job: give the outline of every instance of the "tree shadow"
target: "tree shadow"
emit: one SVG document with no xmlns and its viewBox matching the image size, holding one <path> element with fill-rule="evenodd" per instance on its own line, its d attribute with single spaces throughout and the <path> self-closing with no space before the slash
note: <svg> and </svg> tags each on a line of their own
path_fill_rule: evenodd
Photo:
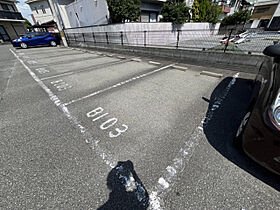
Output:
<svg viewBox="0 0 280 210">
<path fill-rule="evenodd" d="M 149 196 L 147 191 L 139 178 L 136 173 L 132 162 L 128 160 L 129 161 L 123 162 L 118 162 L 117 166 L 111 170 L 107 178 L 107 187 L 112 191 L 109 196 L 109 200 L 105 204 L 98 208 L 98 210 L 144 210 L 148 208 L 149 204 Z"/>
<path fill-rule="evenodd" d="M 238 78 L 234 79 L 229 77 L 223 80 L 215 89 L 212 93 L 210 98 L 209 105 L 203 127 L 204 128 L 204 132 L 210 144 L 221 154 L 236 165 L 260 180 L 277 190 L 280 191 L 279 176 L 272 173 L 255 162 L 248 157 L 241 151 L 236 148 L 233 143 L 233 140 L 240 123 L 248 110 L 252 99 L 254 81 L 252 80 Z"/>
</svg>

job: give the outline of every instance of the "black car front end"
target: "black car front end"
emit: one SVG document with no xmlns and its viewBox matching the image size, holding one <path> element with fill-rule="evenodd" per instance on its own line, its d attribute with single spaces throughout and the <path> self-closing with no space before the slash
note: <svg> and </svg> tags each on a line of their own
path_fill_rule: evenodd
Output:
<svg viewBox="0 0 280 210">
<path fill-rule="evenodd" d="M 260 164 L 272 171 L 280 175 L 280 93 L 280 59 L 275 56 L 268 55 L 271 57 L 265 57 L 263 62 L 256 77 L 255 86 L 255 94 L 251 108 L 251 114 L 242 136 L 242 147 L 246 154 Z M 279 58 L 280 58 L 280 46 L 278 44 L 279 49 Z"/>
</svg>

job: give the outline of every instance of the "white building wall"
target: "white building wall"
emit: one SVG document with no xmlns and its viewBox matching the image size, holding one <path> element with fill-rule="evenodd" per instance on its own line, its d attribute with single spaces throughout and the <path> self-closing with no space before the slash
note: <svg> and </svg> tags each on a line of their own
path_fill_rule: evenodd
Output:
<svg viewBox="0 0 280 210">
<path fill-rule="evenodd" d="M 255 19 L 252 24 L 251 27 L 252 28 L 257 28 L 260 22 L 260 19 Z"/>
<path fill-rule="evenodd" d="M 54 20 L 51 9 L 47 0 L 41 0 L 43 1 L 38 1 L 30 2 L 29 5 L 32 11 L 32 13 L 36 21 L 40 24 L 52 21 L 54 21 Z M 65 8 L 66 6 L 67 5 L 73 2 L 73 0 L 58 0 L 53 2 L 55 3 L 57 13 L 59 13 L 61 17 L 64 24 L 64 27 L 70 27 L 70 25 L 67 13 Z M 43 6 L 46 12 L 47 13 L 43 13 L 42 9 L 42 5 Z M 37 7 L 37 11 L 36 10 Z"/>
<path fill-rule="evenodd" d="M 72 27 L 80 27 L 85 26 L 96 25 L 107 24 L 109 19 L 109 13 L 107 4 L 106 0 L 78 0 L 69 5 L 66 6 L 66 10 L 69 20 L 71 28 Z"/>
<path fill-rule="evenodd" d="M 48 1 L 37 1 L 29 3 L 29 5 L 31 9 L 33 15 L 36 21 L 40 24 L 52 21 L 53 19 L 52 13 L 50 7 L 48 3 Z M 47 13 L 43 13 L 42 9 L 42 5 L 43 6 L 46 12 Z M 37 11 L 36 9 L 37 7 Z M 38 10 L 38 14 L 37 12 Z"/>
</svg>

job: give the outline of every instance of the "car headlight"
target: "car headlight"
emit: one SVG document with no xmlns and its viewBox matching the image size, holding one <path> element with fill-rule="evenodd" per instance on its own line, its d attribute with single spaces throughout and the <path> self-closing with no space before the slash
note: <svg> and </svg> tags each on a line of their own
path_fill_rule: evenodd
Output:
<svg viewBox="0 0 280 210">
<path fill-rule="evenodd" d="M 274 112 L 274 119 L 276 123 L 280 126 L 280 107 L 278 107 Z"/>
<path fill-rule="evenodd" d="M 271 118 L 273 119 L 271 119 L 274 125 L 280 130 L 280 91 L 279 89 L 278 94 L 271 108 Z"/>
</svg>

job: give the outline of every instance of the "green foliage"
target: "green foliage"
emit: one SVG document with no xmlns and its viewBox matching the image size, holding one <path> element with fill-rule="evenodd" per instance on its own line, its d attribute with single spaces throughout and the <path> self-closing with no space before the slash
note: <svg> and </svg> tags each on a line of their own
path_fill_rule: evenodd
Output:
<svg viewBox="0 0 280 210">
<path fill-rule="evenodd" d="M 209 0 L 195 0 L 193 5 L 192 8 L 192 20 L 195 22 L 204 22 L 217 23 L 219 19 L 218 19 L 220 14 L 222 14 L 222 10 L 221 7 L 214 3 L 213 3 Z"/>
<path fill-rule="evenodd" d="M 30 29 L 32 25 L 29 21 L 30 20 L 28 20 L 25 18 L 24 17 L 25 21 L 25 25 L 27 29 Z"/>
<path fill-rule="evenodd" d="M 139 18 L 141 12 L 140 5 L 140 0 L 107 0 L 109 10 L 112 23 L 119 23 L 127 21 L 137 21 L 135 20 Z"/>
<path fill-rule="evenodd" d="M 195 22 L 199 22 L 200 20 L 200 15 L 199 6 L 199 2 L 198 0 L 194 0 L 192 7 L 192 11 L 191 9 L 192 15 L 192 20 Z"/>
<path fill-rule="evenodd" d="M 222 8 L 216 4 L 212 3 L 210 6 L 210 7 L 206 16 L 207 23 L 208 22 L 215 24 L 219 21 L 219 17 L 222 13 Z"/>
<path fill-rule="evenodd" d="M 167 0 L 167 2 L 163 4 L 162 13 L 163 18 L 162 21 L 165 22 L 171 22 L 174 24 L 181 24 L 186 23 L 189 19 L 190 21 L 190 14 L 189 12 L 190 8 L 186 6 L 186 4 L 185 0 Z"/>
<path fill-rule="evenodd" d="M 244 23 L 251 18 L 251 15 L 249 11 L 247 10 L 242 10 L 238 12 L 236 12 L 233 14 L 226 17 L 222 20 L 221 25 L 225 26 L 226 25 L 235 25 L 239 24 Z"/>
</svg>

